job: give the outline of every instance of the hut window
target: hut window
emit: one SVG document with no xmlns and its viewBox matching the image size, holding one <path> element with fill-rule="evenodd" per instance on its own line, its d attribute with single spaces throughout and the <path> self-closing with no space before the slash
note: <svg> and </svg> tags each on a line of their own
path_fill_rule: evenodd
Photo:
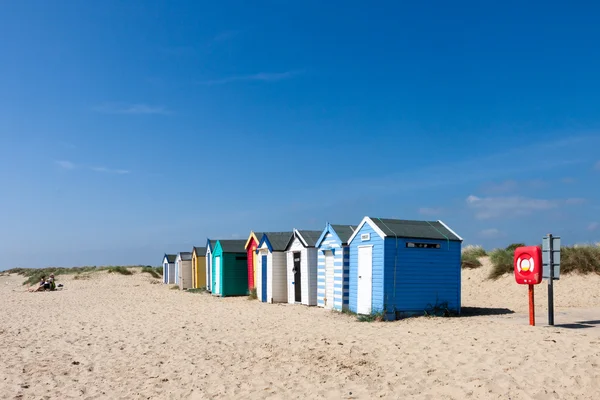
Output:
<svg viewBox="0 0 600 400">
<path fill-rule="evenodd" d="M 436 249 L 440 249 L 441 245 L 440 244 L 426 243 L 410 242 L 406 242 L 406 248 L 417 248 Z"/>
</svg>

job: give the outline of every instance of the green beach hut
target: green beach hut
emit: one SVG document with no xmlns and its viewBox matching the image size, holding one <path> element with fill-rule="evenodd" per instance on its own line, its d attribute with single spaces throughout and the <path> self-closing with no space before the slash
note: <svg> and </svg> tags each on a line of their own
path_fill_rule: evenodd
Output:
<svg viewBox="0 0 600 400">
<path fill-rule="evenodd" d="M 246 240 L 217 240 L 212 253 L 212 294 L 218 296 L 240 296 L 248 294 L 248 277 L 247 254 L 245 247 Z"/>
</svg>

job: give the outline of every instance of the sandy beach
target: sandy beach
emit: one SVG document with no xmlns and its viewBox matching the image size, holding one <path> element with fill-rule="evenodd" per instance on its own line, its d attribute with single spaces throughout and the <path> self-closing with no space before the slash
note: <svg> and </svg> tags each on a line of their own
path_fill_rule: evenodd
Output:
<svg viewBox="0 0 600 400">
<path fill-rule="evenodd" d="M 471 399 L 600 399 L 600 276 L 569 276 L 556 283 L 556 327 L 547 327 L 545 283 L 537 287 L 537 327 L 528 326 L 526 288 L 517 286 L 511 276 L 495 281 L 484 280 L 490 268 L 486 261 L 481 269 L 463 272 L 463 316 L 459 318 L 412 318 L 390 323 L 358 323 L 354 317 L 313 307 L 264 304 L 244 298 L 214 298 L 209 295 L 173 290 L 138 270 L 132 277 L 98 272 L 83 280 L 74 280 L 72 276 L 59 276 L 58 282 L 66 285 L 62 292 L 27 293 L 22 276 L 0 276 L 0 347 L 0 399 L 209 399 L 213 398 L 280 399 L 368 399 L 372 398 Z"/>
</svg>

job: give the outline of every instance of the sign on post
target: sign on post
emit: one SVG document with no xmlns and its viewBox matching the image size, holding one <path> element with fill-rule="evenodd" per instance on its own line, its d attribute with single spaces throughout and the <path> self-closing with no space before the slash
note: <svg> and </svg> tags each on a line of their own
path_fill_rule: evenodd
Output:
<svg viewBox="0 0 600 400">
<path fill-rule="evenodd" d="M 560 237 L 547 236 L 542 239 L 542 251 L 543 273 L 543 279 L 550 279 L 550 270 L 549 266 L 550 264 L 551 256 L 552 254 L 553 274 L 553 280 L 559 280 L 560 276 L 560 264 L 561 260 L 560 253 L 561 242 Z"/>
<path fill-rule="evenodd" d="M 554 323 L 554 306 L 553 285 L 553 281 L 559 279 L 560 275 L 560 237 L 555 237 L 551 234 L 549 234 L 543 238 L 542 244 L 542 248 L 544 267 L 544 277 L 548 282 L 548 324 L 552 326 Z"/>
</svg>

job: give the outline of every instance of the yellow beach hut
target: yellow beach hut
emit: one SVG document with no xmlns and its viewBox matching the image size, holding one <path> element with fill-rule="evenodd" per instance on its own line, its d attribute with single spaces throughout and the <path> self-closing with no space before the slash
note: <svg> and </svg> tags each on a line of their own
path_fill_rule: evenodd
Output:
<svg viewBox="0 0 600 400">
<path fill-rule="evenodd" d="M 193 247 L 192 258 L 192 287 L 197 289 L 198 288 L 206 288 L 206 247 Z"/>
</svg>

